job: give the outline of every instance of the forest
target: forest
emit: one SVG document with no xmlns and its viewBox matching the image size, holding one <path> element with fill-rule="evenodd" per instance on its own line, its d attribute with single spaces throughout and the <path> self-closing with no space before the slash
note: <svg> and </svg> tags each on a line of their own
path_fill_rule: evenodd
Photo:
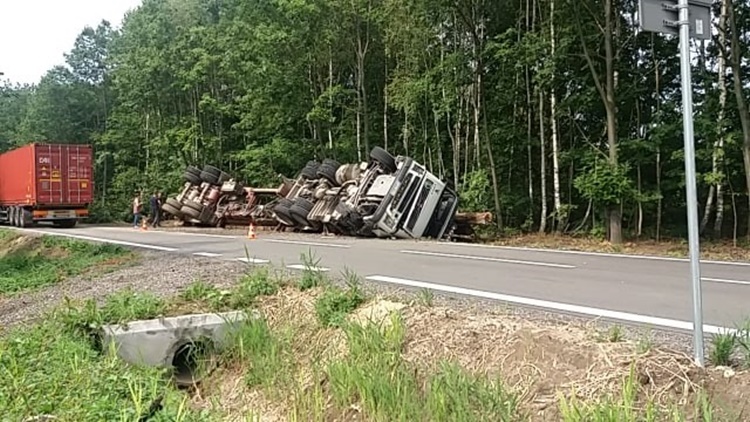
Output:
<svg viewBox="0 0 750 422">
<path fill-rule="evenodd" d="M 84 27 L 61 64 L 51 69 L 33 86 L 0 82 L 0 151 L 33 141 L 93 143 L 96 153 L 96 216 L 100 219 L 122 219 L 129 213 L 128 202 L 136 190 L 176 192 L 184 165 L 216 164 L 256 186 L 276 186 L 280 173 L 291 178 L 309 159 L 366 160 L 373 145 L 420 160 L 459 191 L 463 211 L 493 211 L 497 233 L 575 233 L 605 237 L 615 245 L 631 238 L 657 239 L 686 236 L 686 211 L 678 38 L 638 29 L 636 0 L 146 0 L 126 15 L 120 28 L 103 21 L 96 27 Z M 714 1 L 711 41 L 692 41 L 694 121 L 701 235 L 707 238 L 750 237 L 750 116 L 747 103 L 750 0 Z"/>
</svg>

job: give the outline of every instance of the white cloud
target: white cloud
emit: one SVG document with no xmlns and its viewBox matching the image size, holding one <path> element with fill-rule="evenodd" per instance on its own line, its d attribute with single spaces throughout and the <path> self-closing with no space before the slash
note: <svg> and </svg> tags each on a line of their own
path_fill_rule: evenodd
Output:
<svg viewBox="0 0 750 422">
<path fill-rule="evenodd" d="M 140 5 L 140 0 L 0 0 L 0 72 L 6 73 L 2 78 L 21 83 L 35 83 L 53 66 L 64 63 L 64 53 L 72 48 L 76 38 L 86 25 L 95 27 L 104 19 L 109 21 L 113 27 L 119 27 L 125 12 Z"/>
</svg>

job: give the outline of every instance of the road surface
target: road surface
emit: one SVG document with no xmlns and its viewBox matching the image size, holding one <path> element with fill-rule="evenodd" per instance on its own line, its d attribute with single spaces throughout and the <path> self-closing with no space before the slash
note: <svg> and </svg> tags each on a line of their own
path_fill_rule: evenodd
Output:
<svg viewBox="0 0 750 422">
<path fill-rule="evenodd" d="M 104 241 L 135 247 L 228 260 L 246 260 L 246 247 L 252 263 L 258 265 L 280 265 L 301 271 L 306 265 L 302 255 L 312 255 L 316 261 L 316 271 L 340 272 L 348 268 L 370 281 L 474 296 L 560 312 L 618 320 L 649 326 L 682 330 L 692 330 L 692 303 L 689 267 L 686 260 L 674 258 L 643 257 L 463 244 L 429 241 L 404 241 L 330 237 L 263 232 L 254 241 L 243 236 L 147 230 L 143 231 L 127 227 L 81 227 L 68 230 L 38 228 L 21 231 L 68 236 L 87 240 Z M 733 328 L 750 316 L 750 263 L 702 261 L 704 322 L 707 335 L 727 327 Z"/>
</svg>

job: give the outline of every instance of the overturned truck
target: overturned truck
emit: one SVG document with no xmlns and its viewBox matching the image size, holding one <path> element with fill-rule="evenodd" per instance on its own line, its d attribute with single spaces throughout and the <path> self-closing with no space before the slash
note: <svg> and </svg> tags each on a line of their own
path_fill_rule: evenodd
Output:
<svg viewBox="0 0 750 422">
<path fill-rule="evenodd" d="M 215 226 L 222 226 L 231 222 L 266 222 L 273 219 L 282 228 L 356 236 L 412 239 L 427 237 L 440 239 L 452 235 L 455 229 L 458 200 L 456 192 L 421 164 L 407 156 L 393 156 L 381 147 L 374 147 L 368 161 L 354 164 L 342 164 L 332 159 L 325 159 L 321 162 L 311 161 L 292 179 L 285 178 L 280 187 L 272 189 L 256 189 L 247 187 L 216 167 L 206 166 L 201 170 L 191 166 L 184 173 L 185 184 L 179 195 L 167 199 L 161 209 L 188 223 Z"/>
</svg>

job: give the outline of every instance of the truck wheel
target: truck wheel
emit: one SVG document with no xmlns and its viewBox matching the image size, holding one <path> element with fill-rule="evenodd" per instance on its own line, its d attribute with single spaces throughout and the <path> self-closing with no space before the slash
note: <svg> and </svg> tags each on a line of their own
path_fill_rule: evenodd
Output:
<svg viewBox="0 0 750 422">
<path fill-rule="evenodd" d="M 200 176 L 201 180 L 211 185 L 218 185 L 219 183 L 219 175 L 216 174 L 203 171 Z"/>
<path fill-rule="evenodd" d="M 392 173 L 396 172 L 397 168 L 395 158 L 383 148 L 376 146 L 371 150 L 370 157 L 373 161 L 378 163 L 387 171 Z"/>
<path fill-rule="evenodd" d="M 181 208 L 184 213 L 184 208 L 188 208 L 196 210 L 200 212 L 202 212 L 203 208 L 204 208 L 203 204 L 200 203 L 192 200 L 187 200 L 182 206 Z"/>
<path fill-rule="evenodd" d="M 167 202 L 162 205 L 162 210 L 176 217 L 180 217 L 182 215 L 179 208 L 175 208 L 173 205 L 168 202 Z"/>
<path fill-rule="evenodd" d="M 311 179 L 315 179 L 317 176 L 317 171 L 320 165 L 320 164 L 313 160 L 307 162 L 306 166 L 302 169 L 301 174 L 302 178 L 310 180 Z"/>
<path fill-rule="evenodd" d="M 30 226 L 32 222 L 33 218 L 32 213 L 27 210 L 23 208 L 19 208 L 18 211 L 18 215 L 19 227 L 24 228 Z"/>
<path fill-rule="evenodd" d="M 198 169 L 193 167 L 189 167 L 183 174 L 183 178 L 188 182 L 195 185 L 200 185 L 202 182 L 201 173 Z"/>
<path fill-rule="evenodd" d="M 220 176 L 218 178 L 218 184 L 220 185 L 228 181 L 232 178 L 229 174 L 222 171 L 220 174 Z"/>
<path fill-rule="evenodd" d="M 337 161 L 328 159 L 326 159 L 320 166 L 317 171 L 317 176 L 326 180 L 331 183 L 334 187 L 339 185 L 336 179 L 336 173 L 340 165 Z"/>
<path fill-rule="evenodd" d="M 207 165 L 203 167 L 202 173 L 210 174 L 218 178 L 221 176 L 222 171 L 218 168 L 214 166 L 208 165 Z"/>
<path fill-rule="evenodd" d="M 296 198 L 290 208 L 290 215 L 298 225 L 302 228 L 307 226 L 311 226 L 311 223 L 307 220 L 307 216 L 312 209 L 314 205 L 312 202 L 304 198 Z"/>
<path fill-rule="evenodd" d="M 189 217 L 194 219 L 199 220 L 202 213 L 202 210 L 197 210 L 193 208 L 187 206 L 183 206 L 180 211 L 181 211 L 181 213 Z"/>
<path fill-rule="evenodd" d="M 290 208 L 292 204 L 293 206 L 293 201 L 286 198 L 282 198 L 279 202 L 274 208 L 273 211 L 277 218 L 284 224 L 290 226 L 294 226 L 295 222 L 290 213 Z"/>
<path fill-rule="evenodd" d="M 17 219 L 17 209 L 14 205 L 9 208 L 9 221 L 10 225 L 16 227 L 18 226 Z"/>
</svg>

